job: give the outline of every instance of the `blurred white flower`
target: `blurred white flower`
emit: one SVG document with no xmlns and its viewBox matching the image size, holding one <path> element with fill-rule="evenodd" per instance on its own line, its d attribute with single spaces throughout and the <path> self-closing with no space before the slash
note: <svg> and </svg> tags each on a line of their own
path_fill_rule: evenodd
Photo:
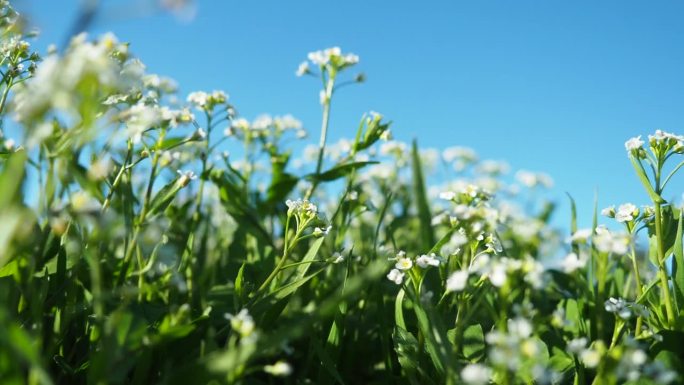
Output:
<svg viewBox="0 0 684 385">
<path fill-rule="evenodd" d="M 627 151 L 632 151 L 637 150 L 643 146 L 645 141 L 641 140 L 641 135 L 639 135 L 639 136 L 631 138 L 625 142 L 625 147 Z"/>
<path fill-rule="evenodd" d="M 265 372 L 274 376 L 281 377 L 289 376 L 293 371 L 293 370 L 290 364 L 284 361 L 279 361 L 272 365 L 265 365 L 264 370 Z"/>
<path fill-rule="evenodd" d="M 468 270 L 459 270 L 452 273 L 448 278 L 446 282 L 446 288 L 447 292 L 453 292 L 451 291 L 458 292 L 463 291 L 467 285 L 467 281 L 469 276 Z"/>
<path fill-rule="evenodd" d="M 469 364 L 464 367 L 461 372 L 461 378 L 466 385 L 484 385 L 488 384 L 492 373 L 491 369 L 490 369 L 484 365 L 475 363 L 477 364 Z"/>
<path fill-rule="evenodd" d="M 387 277 L 388 279 L 398 285 L 400 285 L 403 281 L 404 276 L 405 274 L 400 270 L 396 269 L 392 269 L 388 274 Z"/>
<path fill-rule="evenodd" d="M 429 254 L 431 255 L 421 255 L 416 259 L 416 263 L 419 267 L 424 268 L 426 268 L 430 266 L 439 266 L 440 262 L 440 259 L 433 253 Z"/>
<path fill-rule="evenodd" d="M 412 268 L 413 264 L 412 260 L 408 258 L 399 258 L 395 264 L 395 268 L 401 270 L 408 270 Z"/>
</svg>

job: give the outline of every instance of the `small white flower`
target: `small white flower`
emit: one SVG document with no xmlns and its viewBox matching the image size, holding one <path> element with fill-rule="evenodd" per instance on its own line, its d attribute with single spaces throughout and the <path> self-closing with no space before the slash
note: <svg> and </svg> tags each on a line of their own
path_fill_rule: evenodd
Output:
<svg viewBox="0 0 684 385">
<path fill-rule="evenodd" d="M 644 145 L 644 141 L 640 139 L 642 138 L 640 134 L 639 136 L 631 138 L 625 142 L 625 147 L 628 152 L 635 151 L 633 150 L 637 150 L 640 148 Z"/>
<path fill-rule="evenodd" d="M 619 222 L 628 222 L 634 220 L 635 215 L 638 215 L 639 209 L 635 205 L 630 203 L 626 203 L 619 206 L 615 214 L 615 219 Z"/>
<path fill-rule="evenodd" d="M 177 173 L 180 175 L 178 179 L 178 184 L 183 187 L 187 185 L 191 180 L 193 180 L 197 179 L 197 176 L 193 171 L 189 170 L 184 171 L 178 170 L 177 169 Z"/>
<path fill-rule="evenodd" d="M 445 200 L 451 201 L 455 199 L 456 197 L 456 193 L 452 191 L 445 191 L 439 193 L 439 198 Z"/>
<path fill-rule="evenodd" d="M 333 259 L 332 263 L 334 264 L 338 264 L 344 261 L 345 259 L 345 258 L 340 252 L 336 252 L 332 254 Z"/>
<path fill-rule="evenodd" d="M 316 227 L 313 231 L 313 235 L 316 237 L 320 237 L 327 236 L 332 228 L 332 226 L 329 226 L 325 228 Z"/>
<path fill-rule="evenodd" d="M 587 349 L 581 352 L 580 357 L 585 366 L 589 368 L 594 368 L 598 366 L 600 362 L 601 358 L 600 353 L 593 349 Z"/>
<path fill-rule="evenodd" d="M 296 74 L 299 77 L 303 76 L 306 74 L 310 72 L 309 65 L 307 61 L 303 61 L 298 67 Z"/>
<path fill-rule="evenodd" d="M 489 279 L 492 284 L 496 287 L 501 287 L 505 284 L 507 279 L 507 275 L 506 266 L 500 263 L 494 265 L 489 273 Z"/>
<path fill-rule="evenodd" d="M 619 317 L 624 319 L 628 319 L 633 315 L 627 303 L 624 299 L 611 297 L 605 303 L 605 310 L 612 313 L 616 313 Z"/>
<path fill-rule="evenodd" d="M 607 217 L 611 218 L 615 217 L 615 206 L 610 206 L 601 210 L 601 215 Z"/>
<path fill-rule="evenodd" d="M 229 313 L 225 315 L 225 318 L 229 320 L 231 324 L 231 327 L 243 337 L 247 337 L 251 335 L 255 330 L 255 324 L 253 319 L 249 313 L 247 309 L 242 309 L 239 313 L 235 315 L 229 314 Z"/>
<path fill-rule="evenodd" d="M 400 285 L 403 281 L 405 274 L 401 271 L 397 269 L 393 269 L 388 273 L 387 277 L 388 279 L 398 285 Z"/>
<path fill-rule="evenodd" d="M 279 361 L 272 365 L 267 365 L 263 367 L 265 372 L 274 376 L 281 377 L 289 376 L 293 370 L 290 364 L 284 361 Z"/>
<path fill-rule="evenodd" d="M 592 235 L 592 229 L 579 229 L 568 238 L 568 242 L 586 242 L 588 238 Z"/>
<path fill-rule="evenodd" d="M 492 373 L 491 369 L 490 369 L 484 365 L 475 363 L 477 364 L 469 364 L 462 369 L 461 374 L 461 378 L 466 385 L 484 385 L 488 384 Z"/>
<path fill-rule="evenodd" d="M 577 270 L 585 267 L 587 262 L 585 258 L 581 258 L 575 253 L 570 253 L 562 260 L 561 264 L 562 268 L 565 273 L 569 274 Z"/>
<path fill-rule="evenodd" d="M 452 291 L 457 292 L 463 291 L 467 285 L 467 281 L 469 276 L 468 270 L 460 270 L 451 274 L 448 278 L 446 282 L 446 290 L 451 293 Z"/>
<path fill-rule="evenodd" d="M 576 338 L 568 342 L 567 347 L 568 352 L 575 354 L 580 354 L 585 348 L 587 344 L 587 339 L 583 337 L 579 337 L 581 338 Z"/>
<path fill-rule="evenodd" d="M 413 264 L 412 260 L 404 257 L 397 260 L 396 265 L 395 263 L 395 268 L 401 270 L 408 270 L 412 268 Z"/>
<path fill-rule="evenodd" d="M 439 266 L 440 262 L 439 258 L 433 253 L 429 254 L 431 255 L 421 255 L 416 259 L 416 263 L 419 267 L 424 268 L 426 268 L 430 266 Z"/>
</svg>

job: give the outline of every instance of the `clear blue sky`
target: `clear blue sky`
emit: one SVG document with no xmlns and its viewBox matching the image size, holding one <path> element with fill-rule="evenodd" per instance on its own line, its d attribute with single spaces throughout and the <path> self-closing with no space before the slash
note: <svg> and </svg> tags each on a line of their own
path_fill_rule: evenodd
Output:
<svg viewBox="0 0 684 385">
<path fill-rule="evenodd" d="M 93 28 L 94 33 L 110 30 L 132 45 L 132 51 L 146 63 L 150 71 L 176 78 L 184 91 L 224 89 L 243 116 L 250 118 L 264 112 L 276 114 L 291 113 L 303 120 L 315 140 L 320 117 L 317 81 L 297 78 L 293 72 L 309 51 L 337 45 L 362 57 L 358 68 L 367 74 L 367 83 L 341 91 L 332 112 L 332 139 L 352 136 L 361 113 L 375 109 L 394 121 L 394 137 L 407 141 L 416 136 L 423 146 L 465 145 L 474 148 L 483 158 L 506 159 L 513 167 L 544 171 L 554 176 L 555 194 L 562 205 L 557 217 L 569 217 L 563 194 L 566 190 L 578 200 L 582 224 L 589 224 L 594 191 L 598 187 L 600 207 L 625 201 L 643 204 L 649 199 L 641 189 L 626 156 L 623 144 L 628 137 L 647 134 L 658 128 L 684 135 L 684 1 L 600 1 L 346 1 L 342 2 L 229 0 L 197 1 L 197 14 L 192 22 L 181 22 L 171 16 L 121 17 L 121 9 L 130 10 L 134 1 L 102 1 L 105 13 Z M 43 30 L 39 46 L 62 41 L 77 12 L 78 1 L 23 0 L 19 5 Z M 669 188 L 669 196 L 680 200 L 684 187 L 684 173 Z"/>
</svg>

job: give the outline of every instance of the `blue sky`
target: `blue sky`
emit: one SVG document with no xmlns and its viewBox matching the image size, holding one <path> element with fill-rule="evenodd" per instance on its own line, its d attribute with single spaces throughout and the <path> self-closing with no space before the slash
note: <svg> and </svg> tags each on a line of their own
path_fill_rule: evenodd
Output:
<svg viewBox="0 0 684 385">
<path fill-rule="evenodd" d="M 416 136 L 422 146 L 462 145 L 474 148 L 483 158 L 507 160 L 513 167 L 548 172 L 555 180 L 554 194 L 562 204 L 556 220 L 567 221 L 568 213 L 563 193 L 571 193 L 579 203 L 581 224 L 589 224 L 595 188 L 599 190 L 599 207 L 629 201 L 642 205 L 648 200 L 631 168 L 622 145 L 628 137 L 651 133 L 658 128 L 684 135 L 684 42 L 684 2 L 602 1 L 364 1 L 327 2 L 313 1 L 198 1 L 195 20 L 185 23 L 170 15 L 131 16 L 133 1 L 102 1 L 104 12 L 92 30 L 95 34 L 110 30 L 132 45 L 132 51 L 146 63 L 150 71 L 169 76 L 179 81 L 182 91 L 225 89 L 242 115 L 250 118 L 265 112 L 276 114 L 292 113 L 303 121 L 315 140 L 320 118 L 317 81 L 295 77 L 294 70 L 310 51 L 337 45 L 362 57 L 358 69 L 367 74 L 367 83 L 340 91 L 332 111 L 331 138 L 351 137 L 363 112 L 377 110 L 392 120 L 395 138 L 408 141 Z M 61 42 L 74 19 L 79 2 L 67 0 L 54 1 L 24 0 L 18 5 L 43 30 L 38 46 Z M 684 187 L 682 175 L 669 186 L 667 197 L 681 198 Z"/>
</svg>

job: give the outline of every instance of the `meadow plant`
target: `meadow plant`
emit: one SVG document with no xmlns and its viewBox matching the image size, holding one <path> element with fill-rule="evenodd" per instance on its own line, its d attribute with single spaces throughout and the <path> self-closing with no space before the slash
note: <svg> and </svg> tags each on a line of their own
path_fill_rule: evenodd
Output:
<svg viewBox="0 0 684 385">
<path fill-rule="evenodd" d="M 320 80 L 321 125 L 318 142 L 297 153 L 287 143 L 308 138 L 303 124 L 291 115 L 242 117 L 225 91 L 196 91 L 182 98 L 173 80 L 150 73 L 127 44 L 108 34 L 95 38 L 78 34 L 62 52 L 33 53 L 22 19 L 5 0 L 0 3 L 1 44 L 0 159 L 0 374 L 2 384 L 277 384 L 681 384 L 684 380 L 684 267 L 682 210 L 666 200 L 666 187 L 683 165 L 684 137 L 658 130 L 646 140 L 636 137 L 625 142 L 628 157 L 647 194 L 640 198 L 600 210 L 610 227 L 600 224 L 596 209 L 591 228 L 579 229 L 573 200 L 569 235 L 549 225 L 554 206 L 542 192 L 554 183 L 547 174 L 523 170 L 513 173 L 507 163 L 479 158 L 474 150 L 455 146 L 439 151 L 392 139 L 389 122 L 378 112 L 365 113 L 351 138 L 328 144 L 331 107 L 343 88 L 366 80 L 364 74 L 346 75 L 360 63 L 359 57 L 336 47 L 310 53 L 295 74 Z"/>
</svg>

